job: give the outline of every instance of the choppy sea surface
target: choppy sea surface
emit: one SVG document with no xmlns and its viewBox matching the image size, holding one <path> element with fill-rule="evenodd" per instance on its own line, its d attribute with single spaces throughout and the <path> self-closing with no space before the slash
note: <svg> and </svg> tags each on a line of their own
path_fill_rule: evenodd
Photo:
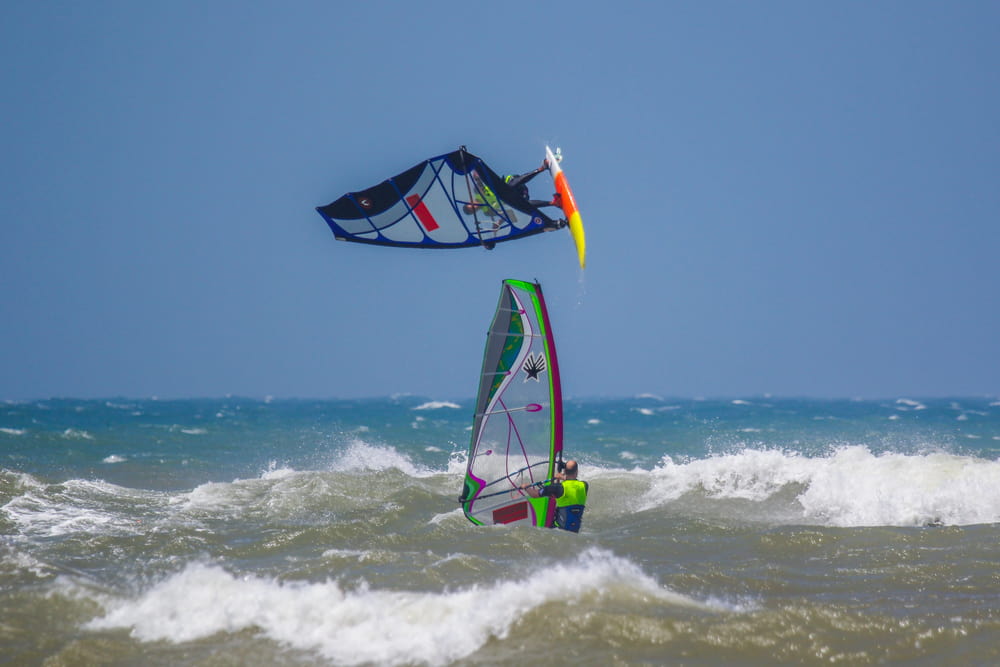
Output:
<svg viewBox="0 0 1000 667">
<path fill-rule="evenodd" d="M 52 400 L 0 403 L 0 663 L 15 665 L 495 665 L 516 663 L 594 665 L 673 664 L 998 664 L 1000 653 L 1000 399 L 983 398 L 822 401 L 752 397 L 740 400 L 676 400 L 657 397 L 566 401 L 566 450 L 592 489 L 581 533 L 470 524 L 458 508 L 474 401 L 401 396 L 366 400 Z"/>
</svg>

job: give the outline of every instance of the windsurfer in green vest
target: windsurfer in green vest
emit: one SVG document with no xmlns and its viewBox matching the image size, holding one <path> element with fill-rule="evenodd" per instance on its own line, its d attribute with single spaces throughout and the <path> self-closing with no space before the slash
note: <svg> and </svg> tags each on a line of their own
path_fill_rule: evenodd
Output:
<svg viewBox="0 0 1000 667">
<path fill-rule="evenodd" d="M 532 497 L 555 497 L 557 506 L 555 526 L 573 532 L 579 532 L 590 483 L 577 479 L 579 470 L 576 460 L 569 460 L 565 464 L 562 472 L 556 473 L 553 482 L 544 486 L 540 489 L 535 485 L 522 484 L 520 488 Z"/>
</svg>

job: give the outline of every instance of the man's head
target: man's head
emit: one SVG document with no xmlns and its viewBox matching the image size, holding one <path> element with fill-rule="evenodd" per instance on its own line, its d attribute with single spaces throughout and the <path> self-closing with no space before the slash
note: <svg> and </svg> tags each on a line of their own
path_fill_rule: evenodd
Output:
<svg viewBox="0 0 1000 667">
<path fill-rule="evenodd" d="M 565 477 L 571 479 L 576 479 L 578 472 L 578 463 L 574 460 L 570 460 L 565 463 L 564 472 Z"/>
</svg>

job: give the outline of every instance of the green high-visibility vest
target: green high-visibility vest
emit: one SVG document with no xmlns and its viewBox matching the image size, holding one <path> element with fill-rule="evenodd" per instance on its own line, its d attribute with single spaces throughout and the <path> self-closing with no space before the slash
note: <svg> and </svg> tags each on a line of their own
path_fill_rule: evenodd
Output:
<svg viewBox="0 0 1000 667">
<path fill-rule="evenodd" d="M 577 480 L 567 480 L 562 482 L 563 494 L 557 498 L 557 507 L 564 507 L 580 505 L 585 505 L 587 498 L 587 487 L 584 482 Z"/>
</svg>

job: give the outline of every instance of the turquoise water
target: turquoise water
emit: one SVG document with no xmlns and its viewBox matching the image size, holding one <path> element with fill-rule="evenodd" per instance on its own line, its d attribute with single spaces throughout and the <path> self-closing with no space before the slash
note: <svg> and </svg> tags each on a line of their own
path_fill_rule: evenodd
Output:
<svg viewBox="0 0 1000 667">
<path fill-rule="evenodd" d="M 741 400 L 675 400 L 653 397 L 566 400 L 566 450 L 593 486 L 582 533 L 471 525 L 457 508 L 474 401 L 402 396 L 382 399 L 312 401 L 214 400 L 50 400 L 0 404 L 0 656 L 11 664 L 290 664 L 505 664 L 527 658 L 586 664 L 964 663 L 989 665 L 1000 660 L 1000 576 L 997 569 L 1000 517 L 1000 400 L 983 398 L 828 401 L 752 397 Z"/>
</svg>

